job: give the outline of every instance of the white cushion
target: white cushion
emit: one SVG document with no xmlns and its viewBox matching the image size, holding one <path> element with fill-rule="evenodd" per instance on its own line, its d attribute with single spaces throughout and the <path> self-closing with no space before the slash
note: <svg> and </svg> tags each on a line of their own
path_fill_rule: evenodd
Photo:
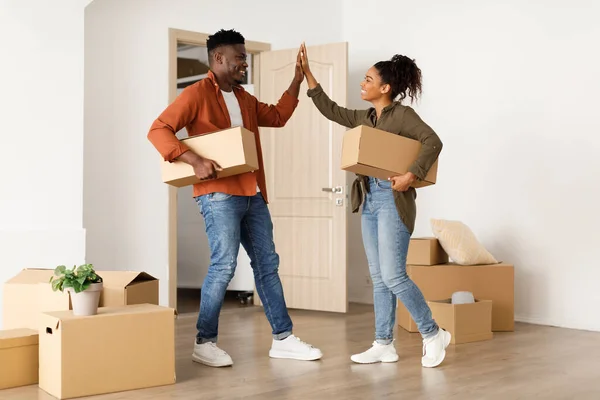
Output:
<svg viewBox="0 0 600 400">
<path fill-rule="evenodd" d="M 477 239 L 469 227 L 459 221 L 453 221 L 437 219 L 431 219 L 431 225 L 434 236 L 438 239 L 442 247 L 453 261 L 457 264 L 462 265 L 479 265 L 494 264 L 498 262 Z"/>
</svg>

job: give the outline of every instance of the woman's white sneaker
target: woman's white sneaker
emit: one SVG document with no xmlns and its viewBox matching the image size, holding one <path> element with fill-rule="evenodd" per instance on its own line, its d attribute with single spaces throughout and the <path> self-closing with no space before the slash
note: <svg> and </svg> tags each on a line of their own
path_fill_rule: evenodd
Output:
<svg viewBox="0 0 600 400">
<path fill-rule="evenodd" d="M 215 343 L 211 342 L 207 342 L 202 344 L 195 343 L 194 350 L 192 356 L 192 360 L 199 363 L 209 366 L 214 367 L 222 367 L 234 365 L 233 364 L 232 358 L 223 350 L 218 347 Z"/>
<path fill-rule="evenodd" d="M 380 344 L 375 341 L 372 345 L 372 347 L 363 353 L 357 354 L 351 356 L 351 360 L 356 363 L 363 364 L 379 363 L 380 362 L 387 363 L 398 362 L 399 357 L 393 344 L 393 342 L 386 345 Z"/>
<path fill-rule="evenodd" d="M 320 359 L 322 356 L 322 352 L 317 348 L 302 341 L 294 335 L 291 335 L 282 340 L 277 340 L 273 339 L 272 346 L 268 355 L 272 358 L 283 359 L 292 359 L 306 361 L 311 361 Z"/>
<path fill-rule="evenodd" d="M 423 349 L 422 366 L 428 368 L 432 368 L 436 367 L 442 363 L 445 357 L 446 353 L 445 349 L 447 348 L 451 340 L 451 334 L 444 329 L 440 328 L 438 332 L 435 336 L 423 340 Z"/>
</svg>

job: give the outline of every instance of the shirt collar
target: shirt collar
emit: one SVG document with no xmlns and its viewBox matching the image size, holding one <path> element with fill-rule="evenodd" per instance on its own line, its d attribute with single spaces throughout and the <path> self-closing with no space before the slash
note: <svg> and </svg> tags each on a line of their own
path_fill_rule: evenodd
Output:
<svg viewBox="0 0 600 400">
<path fill-rule="evenodd" d="M 219 86 L 214 73 L 212 70 L 209 70 L 207 74 L 206 79 L 208 79 L 211 81 L 217 92 L 220 91 L 220 86 Z M 244 90 L 242 86 L 238 85 L 234 85 L 231 87 L 235 90 Z"/>
</svg>

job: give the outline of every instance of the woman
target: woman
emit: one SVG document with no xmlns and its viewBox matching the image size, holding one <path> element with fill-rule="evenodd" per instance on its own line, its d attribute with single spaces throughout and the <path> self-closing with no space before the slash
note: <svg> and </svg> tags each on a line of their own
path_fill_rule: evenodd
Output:
<svg viewBox="0 0 600 400">
<path fill-rule="evenodd" d="M 395 319 L 396 298 L 400 299 L 412 316 L 423 338 L 423 350 L 422 365 L 426 367 L 436 367 L 443 361 L 451 336 L 448 332 L 438 327 L 420 290 L 406 274 L 406 260 L 410 238 L 413 231 L 416 215 L 416 191 L 411 185 L 415 180 L 424 178 L 442 150 L 442 143 L 434 131 L 422 121 L 413 109 L 400 103 L 408 96 L 413 100 L 421 93 L 421 72 L 413 60 L 401 55 L 395 55 L 390 61 L 380 61 L 369 69 L 361 85 L 361 98 L 373 104 L 368 110 L 351 110 L 340 107 L 327 96 L 310 71 L 306 48 L 303 43 L 301 63 L 309 88 L 308 95 L 322 114 L 330 120 L 349 128 L 364 125 L 418 140 L 422 143 L 422 149 L 417 159 L 405 174 L 391 177 L 386 181 L 359 175 L 352 188 L 353 212 L 357 212 L 364 198 L 362 214 L 362 234 L 374 290 L 374 302 L 376 337 L 372 347 L 366 351 L 352 356 L 351 360 L 358 363 L 395 362 L 399 359 L 392 341 Z"/>
</svg>

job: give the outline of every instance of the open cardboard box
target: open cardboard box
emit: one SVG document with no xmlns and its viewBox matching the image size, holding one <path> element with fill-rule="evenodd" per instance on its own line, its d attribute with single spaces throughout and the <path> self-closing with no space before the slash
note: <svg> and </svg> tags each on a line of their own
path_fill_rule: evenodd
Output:
<svg viewBox="0 0 600 400">
<path fill-rule="evenodd" d="M 258 157 L 255 134 L 249 130 L 242 127 L 236 127 L 221 131 L 189 137 L 181 140 L 195 153 L 205 158 L 213 160 L 224 170 L 217 172 L 217 179 L 259 170 Z M 161 170 L 163 182 L 176 187 L 182 187 L 202 182 L 195 175 L 193 168 L 188 164 L 181 161 L 168 162 L 161 159 Z"/>
<path fill-rule="evenodd" d="M 390 177 L 406 173 L 419 154 L 421 147 L 421 142 L 374 128 L 362 125 L 345 132 L 342 146 L 341 169 L 358 174 L 386 180 Z M 432 185 L 436 183 L 438 164 L 437 159 L 423 180 L 416 180 L 411 186 L 418 188 Z"/>
<path fill-rule="evenodd" d="M 455 291 L 471 291 L 475 297 L 492 301 L 492 331 L 514 331 L 514 267 L 511 263 L 502 263 L 487 265 L 464 266 L 452 263 L 430 266 L 407 265 L 407 273 L 411 279 L 420 289 L 426 300 L 434 300 L 450 298 Z M 410 332 L 418 332 L 416 324 L 402 302 L 398 301 L 396 318 L 398 325 Z"/>
<path fill-rule="evenodd" d="M 451 333 L 451 344 L 457 344 L 488 340 L 493 339 L 492 326 L 492 302 L 488 300 L 483 300 L 475 299 L 475 303 L 463 304 L 452 304 L 450 299 L 435 301 L 427 301 L 431 310 L 433 318 L 440 327 L 445 329 Z"/>
<path fill-rule="evenodd" d="M 147 303 L 157 305 L 159 304 L 159 280 L 145 272 L 133 271 L 96 271 L 104 280 L 103 289 L 100 299 L 100 307 L 114 307 L 126 305 L 141 304 Z"/>
<path fill-rule="evenodd" d="M 49 281 L 54 272 L 54 269 L 24 269 L 4 284 L 3 289 L 3 329 L 27 328 L 37 330 L 40 313 L 49 311 L 72 310 L 69 293 L 65 292 L 53 292 Z M 159 287 L 158 280 L 145 272 L 131 271 L 103 271 L 97 270 L 98 275 L 102 277 L 104 282 L 100 302 L 100 307 L 109 306 L 117 306 L 147 303 L 158 305 Z"/>
</svg>

